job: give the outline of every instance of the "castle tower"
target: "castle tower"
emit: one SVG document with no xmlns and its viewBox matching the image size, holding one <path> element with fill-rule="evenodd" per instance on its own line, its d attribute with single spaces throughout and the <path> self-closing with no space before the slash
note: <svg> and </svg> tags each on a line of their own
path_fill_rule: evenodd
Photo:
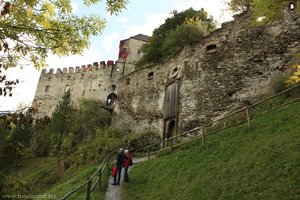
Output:
<svg viewBox="0 0 300 200">
<path fill-rule="evenodd" d="M 119 54 L 117 64 L 117 68 L 121 71 L 122 75 L 123 76 L 132 72 L 135 71 L 135 63 L 143 56 L 142 53 L 141 49 L 142 45 L 148 42 L 150 37 L 142 34 L 139 34 L 124 40 L 121 40 L 119 46 Z"/>
<path fill-rule="evenodd" d="M 38 118 L 46 116 L 51 116 L 55 109 L 59 101 L 67 90 L 70 90 L 73 105 L 78 107 L 80 99 L 87 99 L 98 100 L 106 104 L 107 108 L 113 108 L 115 103 L 117 87 L 116 84 L 119 74 L 116 68 L 114 61 L 106 61 L 108 62 L 101 61 L 100 63 L 96 62 L 86 65 L 67 68 L 62 69 L 58 68 L 55 74 L 53 69 L 48 70 L 50 71 L 42 70 L 34 98 L 33 105 L 38 106 L 38 112 L 36 116 Z"/>
<path fill-rule="evenodd" d="M 42 70 L 33 102 L 33 106 L 38 106 L 38 111 L 35 117 L 40 118 L 46 116 L 52 117 L 51 116 L 66 90 L 70 90 L 73 105 L 78 106 L 81 99 L 87 99 L 98 100 L 104 103 L 109 109 L 113 109 L 116 103 L 118 87 L 117 80 L 124 75 L 134 71 L 135 67 L 134 66 L 135 62 L 140 59 L 142 55 L 140 50 L 141 46 L 149 40 L 148 36 L 140 34 L 125 40 L 120 41 L 119 58 L 116 63 L 111 60 L 106 62 L 102 61 L 80 66 L 65 68 L 58 68 L 55 73 L 54 69 L 46 70 L 47 69 Z"/>
</svg>

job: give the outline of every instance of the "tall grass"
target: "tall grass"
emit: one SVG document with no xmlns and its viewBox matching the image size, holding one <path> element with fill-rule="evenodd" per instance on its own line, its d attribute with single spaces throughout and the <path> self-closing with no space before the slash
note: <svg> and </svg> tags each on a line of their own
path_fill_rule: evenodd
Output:
<svg viewBox="0 0 300 200">
<path fill-rule="evenodd" d="M 128 200 L 144 199 L 142 200 L 189 199 L 193 200 L 200 199 L 300 199 L 300 193 L 299 181 L 300 175 L 300 165 L 299 161 L 300 155 L 300 104 L 297 102 L 287 107 L 260 117 L 251 122 L 251 127 L 244 125 L 226 130 L 220 133 L 207 137 L 206 146 L 202 146 L 200 141 L 196 141 L 182 149 L 178 150 L 174 153 L 169 155 L 162 155 L 155 159 L 140 164 L 134 167 L 130 172 L 130 182 L 124 185 L 123 199 Z"/>
</svg>

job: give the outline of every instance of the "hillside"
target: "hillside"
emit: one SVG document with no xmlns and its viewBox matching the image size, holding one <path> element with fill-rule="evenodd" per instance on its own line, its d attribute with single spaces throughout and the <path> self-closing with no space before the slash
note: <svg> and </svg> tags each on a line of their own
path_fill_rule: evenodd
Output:
<svg viewBox="0 0 300 200">
<path fill-rule="evenodd" d="M 244 125 L 224 131 L 207 139 L 207 143 L 205 147 L 196 142 L 190 144 L 183 149 L 178 150 L 174 153 L 168 155 L 164 154 L 155 159 L 143 163 L 136 166 L 131 170 L 130 175 L 131 182 L 124 184 L 123 200 L 129 200 L 144 199 L 142 200 L 188 199 L 192 200 L 199 199 L 300 199 L 300 169 L 299 164 L 300 150 L 300 104 L 297 102 L 282 109 L 263 116 L 251 121 L 251 128 Z"/>
</svg>

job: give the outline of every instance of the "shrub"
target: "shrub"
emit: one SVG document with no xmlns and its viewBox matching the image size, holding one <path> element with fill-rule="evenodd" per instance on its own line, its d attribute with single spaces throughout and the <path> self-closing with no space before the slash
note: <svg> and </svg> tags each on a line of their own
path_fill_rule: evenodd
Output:
<svg viewBox="0 0 300 200">
<path fill-rule="evenodd" d="M 270 87 L 272 94 L 276 94 L 286 89 L 286 85 L 285 82 L 287 78 L 288 77 L 281 72 L 279 71 L 275 71 L 271 74 L 270 81 Z"/>
</svg>

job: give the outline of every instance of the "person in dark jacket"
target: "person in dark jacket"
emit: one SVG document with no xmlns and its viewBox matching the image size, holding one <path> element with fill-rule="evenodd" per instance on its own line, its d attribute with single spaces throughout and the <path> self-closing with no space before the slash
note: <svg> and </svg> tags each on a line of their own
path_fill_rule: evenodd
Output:
<svg viewBox="0 0 300 200">
<path fill-rule="evenodd" d="M 120 185 L 121 174 L 122 168 L 123 165 L 127 158 L 124 153 L 124 151 L 122 147 L 119 151 L 119 152 L 117 156 L 116 162 L 117 170 L 117 174 L 118 175 L 114 176 L 114 183 L 113 181 L 112 185 Z"/>
<path fill-rule="evenodd" d="M 132 166 L 133 162 L 132 161 L 132 157 L 129 151 L 127 150 L 125 150 L 125 155 L 127 158 L 125 162 L 124 163 L 124 182 L 128 182 L 129 181 L 128 172 L 129 167 Z"/>
</svg>

